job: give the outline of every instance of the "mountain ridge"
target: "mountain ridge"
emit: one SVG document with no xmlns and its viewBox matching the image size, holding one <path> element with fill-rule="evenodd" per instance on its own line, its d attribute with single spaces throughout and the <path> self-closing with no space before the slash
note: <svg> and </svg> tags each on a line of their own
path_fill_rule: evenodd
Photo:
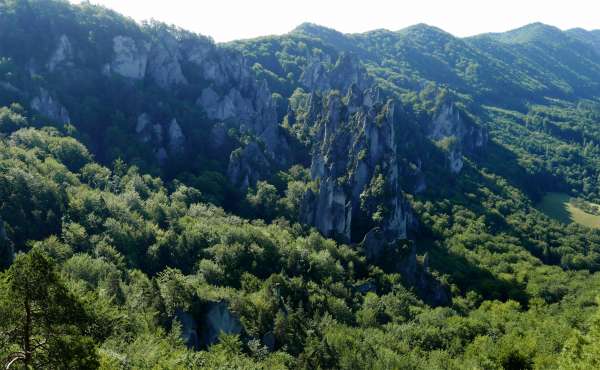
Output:
<svg viewBox="0 0 600 370">
<path fill-rule="evenodd" d="M 313 24 L 303 24 L 286 34 L 220 44 L 207 37 L 158 22 L 138 23 L 102 7 L 51 0 L 0 0 L 0 316 L 10 318 L 0 321 L 0 362 L 11 361 L 27 342 L 28 330 L 43 344 L 17 365 L 53 364 L 75 368 L 309 369 L 404 368 L 593 368 L 599 307 L 596 297 L 600 284 L 600 229 L 569 222 L 559 207 L 574 207 L 595 216 L 600 199 L 600 60 L 594 45 L 596 32 L 562 31 L 537 23 L 507 34 L 460 38 L 422 23 L 399 31 L 378 30 L 349 35 Z M 537 206 L 549 193 L 562 200 L 554 214 Z M 44 309 L 26 330 L 28 301 Z M 77 312 L 77 326 L 69 316 L 55 312 Z M 58 330 L 70 333 L 66 338 L 53 336 Z"/>
</svg>

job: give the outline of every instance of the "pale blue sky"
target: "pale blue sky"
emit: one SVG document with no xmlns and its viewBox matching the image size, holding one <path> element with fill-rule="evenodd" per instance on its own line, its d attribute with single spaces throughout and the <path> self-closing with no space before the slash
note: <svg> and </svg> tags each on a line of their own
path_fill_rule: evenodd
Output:
<svg viewBox="0 0 600 370">
<path fill-rule="evenodd" d="M 170 0 L 91 0 L 92 3 L 104 5 L 139 21 L 151 18 L 176 25 L 212 37 L 219 42 L 265 35 L 286 33 L 302 22 L 312 22 L 346 32 L 360 32 L 380 28 L 396 30 L 418 23 L 425 23 L 439 27 L 457 36 L 468 36 L 485 32 L 500 32 L 538 21 L 556 26 L 563 29 L 578 27 L 589 29 L 600 29 L 600 0 L 411 0 L 407 1 L 375 0 Z"/>
</svg>

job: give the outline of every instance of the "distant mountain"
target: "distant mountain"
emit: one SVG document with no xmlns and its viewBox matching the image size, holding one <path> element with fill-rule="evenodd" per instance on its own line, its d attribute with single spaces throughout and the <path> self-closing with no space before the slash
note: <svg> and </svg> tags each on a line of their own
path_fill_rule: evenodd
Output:
<svg viewBox="0 0 600 370">
<path fill-rule="evenodd" d="M 566 31 L 568 35 L 582 42 L 592 45 L 597 52 L 600 53 L 600 30 L 588 31 L 580 28 L 577 28 Z"/>
</svg>

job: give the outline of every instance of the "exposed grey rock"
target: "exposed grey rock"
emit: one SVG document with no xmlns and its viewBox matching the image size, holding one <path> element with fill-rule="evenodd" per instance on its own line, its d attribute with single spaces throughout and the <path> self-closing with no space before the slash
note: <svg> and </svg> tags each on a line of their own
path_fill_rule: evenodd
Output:
<svg viewBox="0 0 600 370">
<path fill-rule="evenodd" d="M 364 253 L 368 260 L 372 262 L 381 262 L 385 256 L 387 244 L 383 231 L 379 228 L 374 228 L 365 235 L 364 239 L 361 243 L 364 249 Z"/>
<path fill-rule="evenodd" d="M 242 329 L 239 318 L 230 311 L 226 302 L 222 301 L 208 304 L 207 311 L 203 316 L 201 330 L 201 343 L 205 346 L 209 346 L 217 342 L 220 334 L 222 333 L 229 334 L 240 334 Z"/>
<path fill-rule="evenodd" d="M 176 119 L 174 118 L 170 123 L 168 127 L 168 144 L 169 152 L 174 155 L 179 155 L 183 153 L 185 141 L 185 137 L 181 128 Z"/>
<path fill-rule="evenodd" d="M 311 92 L 309 96 L 308 105 L 306 120 L 306 125 L 312 126 L 317 120 L 319 118 L 319 114 L 321 114 L 321 99 L 315 92 Z"/>
<path fill-rule="evenodd" d="M 352 85 L 356 85 L 358 89 L 362 91 L 368 88 L 372 83 L 371 78 L 361 64 L 358 58 L 353 54 L 344 53 L 339 56 L 335 65 L 331 65 L 328 58 L 316 57 L 312 58 L 304 69 L 300 79 L 300 83 L 311 91 L 322 92 L 333 89 L 341 91 L 347 91 Z"/>
<path fill-rule="evenodd" d="M 330 81 L 326 77 L 328 72 L 326 66 L 320 61 L 311 61 L 304 69 L 302 74 L 300 77 L 300 81 L 304 86 L 308 88 L 312 91 L 323 91 L 331 89 L 331 85 Z"/>
<path fill-rule="evenodd" d="M 183 59 L 178 41 L 169 32 L 160 32 L 157 37 L 151 48 L 148 60 L 148 73 L 155 82 L 161 87 L 166 89 L 174 86 L 187 84 L 188 82 L 182 71 L 181 64 L 181 60 Z"/>
<path fill-rule="evenodd" d="M 407 245 L 403 245 L 404 248 L 400 254 L 399 258 L 395 259 L 395 268 L 402 276 L 405 281 L 412 285 L 414 285 L 419 276 L 420 270 L 419 272 L 418 267 L 416 249 L 416 244 L 412 241 Z"/>
<path fill-rule="evenodd" d="M 163 127 L 161 124 L 153 122 L 152 117 L 147 113 L 143 113 L 138 116 L 135 130 L 138 138 L 141 142 L 146 143 L 153 143 L 157 146 L 162 145 L 163 141 Z"/>
<path fill-rule="evenodd" d="M 240 53 L 230 50 L 218 50 L 220 51 L 211 53 L 210 57 L 204 60 L 201 65 L 204 79 L 213 83 L 216 87 L 220 88 L 236 86 L 243 91 L 249 91 L 255 82 L 251 72 L 250 65 L 249 67 L 247 61 Z M 198 63 L 197 61 L 189 60 L 192 62 Z"/>
<path fill-rule="evenodd" d="M 183 47 L 183 57 L 185 60 L 198 66 L 203 66 L 205 63 L 208 64 L 210 56 L 216 49 L 214 44 L 208 41 L 203 42 L 194 42 L 192 46 L 187 47 Z"/>
<path fill-rule="evenodd" d="M 464 163 L 463 159 L 462 152 L 459 147 L 453 147 L 449 152 L 448 156 L 449 164 L 449 168 L 452 173 L 457 174 L 462 170 Z"/>
<path fill-rule="evenodd" d="M 231 88 L 225 96 L 219 97 L 213 89 L 209 87 L 203 90 L 199 102 L 205 109 L 209 118 L 224 121 L 231 119 L 235 119 L 247 124 L 251 122 L 253 117 L 254 111 L 252 103 L 249 99 L 245 99 L 236 88 Z"/>
<path fill-rule="evenodd" d="M 177 310 L 175 314 L 175 318 L 181 325 L 181 337 L 184 342 L 188 348 L 196 349 L 200 349 L 200 341 L 198 335 L 198 325 L 194 317 L 189 313 L 181 310 Z"/>
<path fill-rule="evenodd" d="M 42 115 L 47 117 L 54 121 L 64 124 L 70 123 L 70 118 L 68 110 L 63 106 L 54 98 L 50 94 L 46 89 L 40 87 L 39 91 L 39 95 L 33 98 L 30 104 L 31 108 L 36 111 Z"/>
<path fill-rule="evenodd" d="M 157 123 L 156 123 L 152 125 L 152 131 L 155 142 L 160 144 L 161 143 L 163 142 L 163 128 L 161 124 Z"/>
<path fill-rule="evenodd" d="M 56 68 L 62 64 L 72 64 L 73 53 L 73 49 L 70 41 L 68 37 L 64 34 L 60 36 L 57 47 L 48 62 L 47 67 L 50 71 L 54 71 Z"/>
<path fill-rule="evenodd" d="M 448 148 L 447 147 L 449 168 L 452 173 L 459 173 L 463 167 L 463 155 L 467 153 L 473 153 L 479 150 L 485 146 L 488 140 L 488 134 L 486 130 L 463 116 L 458 108 L 451 102 L 447 102 L 441 107 L 429 126 L 427 128 L 427 137 L 434 141 L 440 141 L 448 139 L 454 140 Z"/>
<path fill-rule="evenodd" d="M 208 87 L 203 90 L 197 104 L 203 107 L 210 119 L 239 123 L 241 129 L 254 135 L 265 144 L 265 150 L 263 154 L 269 158 L 269 162 L 284 167 L 290 157 L 289 147 L 285 138 L 280 131 L 278 126 L 276 109 L 271 94 L 265 81 L 253 86 L 249 93 L 243 95 L 238 88 L 231 88 L 225 96 L 219 96 L 213 88 Z M 255 184 L 253 179 L 249 184 L 232 182 L 242 188 Z M 245 78 L 238 72 L 230 72 L 234 74 L 231 79 Z M 247 163 L 265 163 L 261 160 L 250 161 L 248 157 Z M 264 173 L 257 169 L 255 174 Z M 230 164 L 230 168 L 235 165 Z M 257 177 L 251 176 L 251 179 Z"/>
<path fill-rule="evenodd" d="M 153 122 L 151 116 L 147 113 L 143 113 L 138 116 L 135 129 L 138 139 L 143 143 L 151 143 L 156 146 L 155 157 L 162 166 L 170 155 L 178 156 L 184 153 L 185 149 L 185 137 L 181 128 L 176 119 L 174 118 L 167 124 L 162 124 Z"/>
<path fill-rule="evenodd" d="M 318 114 L 317 131 L 312 157 L 311 177 L 319 182 L 318 193 L 307 192 L 301 212 L 304 221 L 317 227 L 324 235 L 334 237 L 346 242 L 358 238 L 363 239 L 364 235 L 352 235 L 355 219 L 360 218 L 380 228 L 386 243 L 406 238 L 410 211 L 402 195 L 399 183 L 398 166 L 394 129 L 397 119 L 394 102 L 378 107 L 364 105 L 365 101 L 373 105 L 373 100 L 364 100 L 365 93 L 354 84 L 344 99 L 336 94 L 330 94 L 327 99 L 327 108 Z M 363 198 L 376 176 L 382 176 L 384 183 L 386 198 L 378 200 L 386 209 L 383 219 L 378 221 L 371 221 L 375 207 L 365 206 Z M 315 97 L 311 96 L 309 104 L 322 107 L 314 102 Z"/>
<path fill-rule="evenodd" d="M 105 72 L 110 71 L 115 73 L 123 77 L 138 80 L 145 78 L 148 59 L 149 44 L 142 42 L 137 42 L 131 37 L 119 35 L 113 38 L 113 51 L 114 55 L 111 64 L 105 67 Z"/>
<path fill-rule="evenodd" d="M 205 88 L 197 101 L 198 105 L 202 106 L 210 119 L 237 123 L 242 131 L 247 131 L 264 143 L 264 150 L 257 150 L 253 147 L 245 149 L 242 157 L 231 156 L 229 167 L 229 178 L 232 183 L 242 189 L 253 185 L 269 173 L 268 168 L 273 164 L 284 168 L 291 156 L 288 143 L 279 128 L 275 106 L 271 94 L 266 83 L 262 83 L 253 86 L 249 93 L 244 94 L 236 88 L 231 88 L 227 94 L 220 97 L 212 87 Z M 243 74 L 236 72 L 230 72 L 235 74 L 230 79 L 244 78 Z M 259 167 L 252 169 L 251 165 L 258 165 Z M 258 155 L 253 160 L 250 155 Z"/>
<path fill-rule="evenodd" d="M 261 179 L 265 178 L 269 173 L 271 166 L 269 161 L 259 146 L 256 142 L 251 142 L 242 149 L 238 149 L 231 153 L 228 169 L 228 176 L 231 183 L 238 186 L 240 190 L 244 190 Z"/>
<path fill-rule="evenodd" d="M 350 242 L 351 236 L 352 210 L 352 202 L 348 199 L 344 190 L 337 182 L 337 179 L 327 177 L 322 179 L 321 183 L 314 222 L 315 226 L 324 234 L 328 236 L 337 237 L 346 242 Z"/>
<path fill-rule="evenodd" d="M 143 113 L 138 116 L 137 120 L 136 129 L 136 134 L 138 134 L 139 140 L 144 143 L 148 143 L 152 139 L 152 135 L 150 127 L 151 125 L 151 121 L 150 117 L 147 113 Z"/>
</svg>

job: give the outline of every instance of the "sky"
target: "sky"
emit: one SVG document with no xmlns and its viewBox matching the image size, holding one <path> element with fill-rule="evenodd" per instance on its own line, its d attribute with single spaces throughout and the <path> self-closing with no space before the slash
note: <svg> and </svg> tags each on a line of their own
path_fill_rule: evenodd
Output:
<svg viewBox="0 0 600 370">
<path fill-rule="evenodd" d="M 207 0 L 90 0 L 91 3 L 104 5 L 138 21 L 153 19 L 175 25 L 211 37 L 219 42 L 276 34 L 287 33 L 303 22 L 311 22 L 347 33 L 354 33 L 383 28 L 391 30 L 398 30 L 417 23 L 424 23 L 441 28 L 457 36 L 463 37 L 488 32 L 502 32 L 535 22 L 541 22 L 565 29 L 577 27 L 588 29 L 600 29 L 600 1 L 594 0 L 408 0 Z M 76 4 L 82 1 L 70 0 Z"/>
</svg>

